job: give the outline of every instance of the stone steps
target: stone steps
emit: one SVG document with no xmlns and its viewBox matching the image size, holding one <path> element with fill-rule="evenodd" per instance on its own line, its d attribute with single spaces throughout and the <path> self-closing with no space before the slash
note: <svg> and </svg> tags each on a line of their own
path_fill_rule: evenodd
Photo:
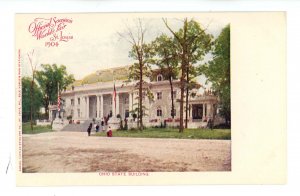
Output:
<svg viewBox="0 0 300 196">
<path fill-rule="evenodd" d="M 88 127 L 91 122 L 92 124 L 92 121 L 87 120 L 80 124 L 69 124 L 64 127 L 61 131 L 66 131 L 81 132 L 86 132 Z"/>
</svg>

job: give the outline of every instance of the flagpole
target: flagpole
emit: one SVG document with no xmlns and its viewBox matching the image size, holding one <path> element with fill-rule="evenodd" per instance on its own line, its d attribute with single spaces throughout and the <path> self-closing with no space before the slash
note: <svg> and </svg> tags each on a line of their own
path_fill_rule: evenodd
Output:
<svg viewBox="0 0 300 196">
<path fill-rule="evenodd" d="M 59 81 L 57 84 L 58 88 L 57 89 L 57 103 L 58 101 L 57 105 L 57 109 L 59 113 L 60 111 L 60 103 L 59 90 Z"/>
<path fill-rule="evenodd" d="M 114 74 L 114 70 L 111 72 L 113 72 L 113 76 L 114 88 L 113 97 L 114 95 L 114 110 L 115 108 L 114 112 L 115 118 L 116 116 L 116 92 L 115 83 Z"/>
</svg>

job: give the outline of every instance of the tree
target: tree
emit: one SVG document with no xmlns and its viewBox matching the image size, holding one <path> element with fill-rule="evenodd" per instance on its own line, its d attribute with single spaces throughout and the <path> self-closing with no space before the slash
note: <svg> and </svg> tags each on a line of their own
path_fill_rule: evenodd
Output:
<svg viewBox="0 0 300 196">
<path fill-rule="evenodd" d="M 150 66 L 151 60 L 151 56 L 153 55 L 153 51 L 150 45 L 145 43 L 145 37 L 146 29 L 143 25 L 141 19 L 138 19 L 136 23 L 136 29 L 133 29 L 126 26 L 126 32 L 122 34 L 120 32 L 119 35 L 126 40 L 131 44 L 131 50 L 129 53 L 129 57 L 137 61 L 137 62 L 132 65 L 129 69 L 130 74 L 129 75 L 129 79 L 137 81 L 136 86 L 138 89 L 138 128 L 143 131 L 143 91 L 149 93 L 149 92 L 145 86 L 146 82 L 144 78 L 149 76 L 151 68 Z"/>
<path fill-rule="evenodd" d="M 172 30 L 168 24 L 166 19 L 162 19 L 168 29 L 172 34 L 176 43 L 177 43 L 178 55 L 180 59 L 181 63 L 180 70 L 181 68 L 180 85 L 181 94 L 180 99 L 180 123 L 179 132 L 183 132 L 183 114 L 184 106 L 183 108 L 184 100 L 184 95 L 186 98 L 186 127 L 187 125 L 188 101 L 188 96 L 189 92 L 187 91 L 185 95 L 185 90 L 189 88 L 191 67 L 193 64 L 203 59 L 206 53 L 208 53 L 211 47 L 212 35 L 206 33 L 206 29 L 202 28 L 199 23 L 193 20 L 188 21 L 186 17 L 183 22 L 183 27 L 176 32 Z"/>
<path fill-rule="evenodd" d="M 34 88 L 35 80 L 34 82 L 35 78 L 36 70 L 37 63 L 33 63 L 34 51 L 33 49 L 31 53 L 27 53 L 28 58 L 31 68 L 32 76 L 30 88 L 30 115 L 31 129 L 33 132 L 33 115 L 34 107 L 33 109 L 34 97 Z"/>
<path fill-rule="evenodd" d="M 225 119 L 228 126 L 231 119 L 230 96 L 230 27 L 228 24 L 221 32 L 215 42 L 212 53 L 213 55 L 213 59 L 203 66 L 199 68 L 200 72 L 204 73 L 207 78 L 212 84 L 212 88 L 218 96 L 220 100 L 219 107 L 221 108 L 220 113 Z"/>
<path fill-rule="evenodd" d="M 48 116 L 49 112 L 49 111 L 48 107 L 49 103 L 56 103 L 57 99 L 57 94 L 58 84 L 60 89 L 61 90 L 65 90 L 67 87 L 69 85 L 75 81 L 74 77 L 72 74 L 68 74 L 65 66 L 63 65 L 59 66 L 59 67 L 55 64 L 51 65 L 47 64 L 42 64 L 41 66 L 42 70 L 36 72 L 36 80 L 37 80 L 42 91 L 43 97 L 43 104 L 45 108 L 46 115 Z"/>
<path fill-rule="evenodd" d="M 36 115 L 38 114 L 40 109 L 42 105 L 42 93 L 34 81 L 33 87 L 31 90 L 32 82 L 32 78 L 30 77 L 22 77 L 22 118 L 23 122 L 25 122 L 29 120 L 34 120 Z M 31 98 L 31 94 L 34 96 L 32 100 Z"/>
<path fill-rule="evenodd" d="M 177 54 L 176 45 L 173 38 L 172 37 L 168 37 L 166 34 L 162 34 L 162 35 L 156 38 L 152 43 L 152 45 L 154 49 L 156 54 L 155 56 L 154 63 L 159 67 L 160 71 L 160 72 L 164 77 L 168 79 L 170 87 L 171 95 L 171 115 L 174 120 L 175 112 L 174 105 L 173 84 L 173 80 L 177 78 L 179 69 L 178 65 L 179 59 Z"/>
</svg>

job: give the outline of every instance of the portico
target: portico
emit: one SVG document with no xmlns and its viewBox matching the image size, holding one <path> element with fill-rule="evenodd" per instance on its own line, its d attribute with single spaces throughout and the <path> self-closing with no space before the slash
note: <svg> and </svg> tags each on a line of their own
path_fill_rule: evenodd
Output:
<svg viewBox="0 0 300 196">
<path fill-rule="evenodd" d="M 133 108 L 133 97 L 132 93 L 118 92 L 116 95 L 116 100 L 114 100 L 113 93 L 91 94 L 85 94 L 80 96 L 76 96 L 76 101 L 71 97 L 68 99 L 66 96 L 67 102 L 66 109 L 69 114 L 73 114 L 74 118 L 82 120 L 95 119 L 101 119 L 108 116 L 117 116 L 119 113 L 122 118 L 129 117 L 129 113 Z"/>
<path fill-rule="evenodd" d="M 196 98 L 190 100 L 190 109 L 191 107 L 190 116 L 190 120 L 193 122 L 201 122 L 206 121 L 209 119 L 213 119 L 216 114 L 216 110 L 217 98 L 213 95 L 209 94 L 205 94 L 207 95 L 200 96 Z"/>
</svg>

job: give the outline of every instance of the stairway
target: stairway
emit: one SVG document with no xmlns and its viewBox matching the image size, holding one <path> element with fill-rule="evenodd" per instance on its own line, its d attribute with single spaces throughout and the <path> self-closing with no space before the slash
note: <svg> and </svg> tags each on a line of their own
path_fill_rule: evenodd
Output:
<svg viewBox="0 0 300 196">
<path fill-rule="evenodd" d="M 86 132 L 88 127 L 91 122 L 92 124 L 92 121 L 88 120 L 86 121 L 83 122 L 85 123 L 77 124 L 69 124 L 64 127 L 61 131 L 65 131 L 80 132 Z"/>
</svg>

